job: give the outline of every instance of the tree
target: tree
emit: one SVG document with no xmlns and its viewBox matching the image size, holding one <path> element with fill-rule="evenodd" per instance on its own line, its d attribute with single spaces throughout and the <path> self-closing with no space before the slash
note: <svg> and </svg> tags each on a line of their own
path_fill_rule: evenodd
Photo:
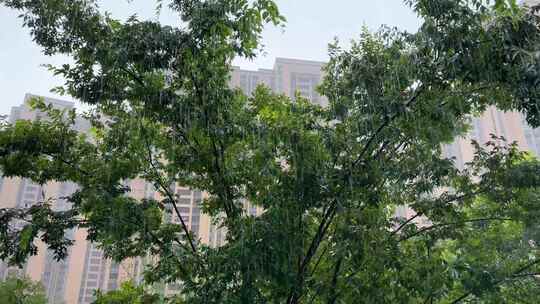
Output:
<svg viewBox="0 0 540 304">
<path fill-rule="evenodd" d="M 0 283 L 0 299 L 2 299 L 2 303 L 9 304 L 47 304 L 47 300 L 44 288 L 40 283 L 36 283 L 32 281 L 28 278 L 20 278 L 12 276 Z"/>
<path fill-rule="evenodd" d="M 149 254 L 158 258 L 145 275 L 146 283 L 182 281 L 181 298 L 190 303 L 441 303 L 526 301 L 538 293 L 539 252 L 533 231 L 538 225 L 540 163 L 498 137 L 485 146 L 477 144 L 475 157 L 465 170 L 456 170 L 452 160 L 442 157 L 441 145 L 468 131 L 467 119 L 491 106 L 523 112 L 531 126 L 540 126 L 539 17 L 510 1 L 450 0 L 405 0 L 424 22 L 416 34 L 384 27 L 372 34 L 366 30 L 349 50 L 332 43 L 324 81 L 319 91 L 329 99 L 329 107 L 318 107 L 299 95 L 293 100 L 260 87 L 250 97 L 228 86 L 230 63 L 236 56 L 255 57 L 264 24 L 282 24 L 285 20 L 271 0 L 170 0 L 170 8 L 178 13 L 184 25 L 179 29 L 132 17 L 124 23 L 100 13 L 93 0 L 0 0 L 3 5 L 21 11 L 21 18 L 45 53 L 70 55 L 74 62 L 50 69 L 67 80 L 57 92 L 68 94 L 93 107 L 86 115 L 94 127 L 91 138 L 72 130 L 76 113 L 61 113 L 36 100 L 34 106 L 49 113 L 50 120 L 4 125 L 0 131 L 0 169 L 5 176 L 29 178 L 41 184 L 54 180 L 75 182 L 81 187 L 71 198 L 72 210 L 56 213 L 48 200 L 27 209 L 4 209 L 0 211 L 0 256 L 20 264 L 37 251 L 32 241 L 39 236 L 62 259 L 71 243 L 62 232 L 73 227 L 88 229 L 88 239 L 101 245 L 107 255 L 117 260 Z M 208 192 L 203 211 L 227 228 L 227 244 L 213 249 L 198 241 L 183 222 L 177 225 L 163 220 L 165 213 L 179 214 L 172 183 Z M 160 200 L 136 200 L 128 196 L 123 180 L 141 178 L 153 184 L 161 195 Z M 260 217 L 247 216 L 241 209 L 246 200 L 265 209 Z M 416 213 L 410 218 L 395 218 L 395 208 L 405 205 Z M 8 223 L 22 219 L 29 224 L 18 230 Z"/>
<path fill-rule="evenodd" d="M 133 282 L 129 281 L 122 284 L 121 288 L 104 294 L 98 290 L 97 295 L 97 299 L 92 304 L 153 304 L 162 303 L 158 295 L 146 292 L 145 291 L 143 286 L 136 286 Z"/>
</svg>

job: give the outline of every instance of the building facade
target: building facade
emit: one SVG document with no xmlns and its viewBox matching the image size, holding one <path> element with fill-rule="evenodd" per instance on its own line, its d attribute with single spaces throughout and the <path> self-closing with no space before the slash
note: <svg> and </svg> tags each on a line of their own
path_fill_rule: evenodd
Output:
<svg viewBox="0 0 540 304">
<path fill-rule="evenodd" d="M 315 103 L 323 106 L 327 105 L 327 99 L 317 92 L 317 88 L 323 80 L 323 74 L 324 62 L 282 58 L 277 58 L 274 65 L 273 69 L 260 69 L 256 71 L 246 70 L 234 67 L 231 78 L 231 86 L 239 88 L 247 95 L 251 95 L 258 85 L 264 85 L 277 93 L 281 93 L 294 99 L 297 93 Z"/>
<path fill-rule="evenodd" d="M 474 154 L 474 150 L 471 142 L 474 140 L 482 144 L 492 140 L 492 135 L 505 138 L 507 143 L 516 142 L 521 150 L 529 152 L 536 155 L 540 155 L 537 143 L 540 143 L 540 129 L 532 129 L 526 122 L 522 114 L 517 112 L 502 112 L 491 105 L 482 115 L 478 117 L 471 118 L 471 131 L 465 136 L 459 137 L 451 144 L 444 147 L 445 156 L 455 158 L 455 163 L 458 168 L 463 169 L 466 163 L 472 160 Z"/>
</svg>

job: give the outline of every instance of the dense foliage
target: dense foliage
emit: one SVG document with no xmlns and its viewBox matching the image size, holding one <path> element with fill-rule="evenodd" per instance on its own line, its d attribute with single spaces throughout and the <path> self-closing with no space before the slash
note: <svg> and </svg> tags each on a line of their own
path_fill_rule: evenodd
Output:
<svg viewBox="0 0 540 304">
<path fill-rule="evenodd" d="M 467 132 L 469 118 L 490 106 L 523 112 L 531 126 L 540 126 L 540 18 L 511 1 L 451 0 L 405 0 L 424 22 L 416 34 L 383 27 L 375 33 L 365 32 L 348 50 L 332 43 L 321 92 L 329 99 L 328 107 L 315 106 L 300 96 L 292 100 L 260 86 L 251 97 L 229 87 L 230 62 L 237 56 L 252 57 L 258 53 L 262 28 L 267 23 L 279 25 L 285 22 L 272 0 L 171 0 L 169 4 L 183 22 L 179 29 L 132 17 L 124 23 L 100 12 L 93 0 L 0 0 L 1 4 L 19 11 L 34 40 L 48 54 L 71 55 L 72 63 L 50 69 L 67 80 L 57 91 L 73 96 L 94 109 L 85 115 L 92 123 L 91 137 L 73 131 L 74 113 L 61 113 L 36 100 L 34 106 L 49 113 L 50 120 L 3 125 L 0 131 L 0 169 L 5 176 L 29 178 L 37 182 L 72 181 L 81 187 L 69 199 L 73 206 L 69 212 L 54 212 L 48 200 L 27 209 L 0 209 L 0 256 L 20 265 L 35 251 L 34 240 L 39 237 L 62 259 L 71 243 L 62 232 L 72 227 L 87 228 L 89 240 L 99 243 L 109 256 L 119 260 L 149 254 L 158 258 L 145 274 L 146 283 L 182 281 L 183 290 L 179 297 L 189 303 L 458 303 L 468 301 L 488 303 L 534 302 L 539 291 L 540 253 L 537 247 L 540 203 L 540 162 L 495 136 L 487 145 L 475 143 L 476 155 L 463 171 L 455 168 L 453 161 L 442 156 L 441 145 Z M 177 225 L 164 220 L 166 213 L 178 213 L 177 198 L 170 187 L 174 183 L 208 192 L 203 211 L 227 229 L 227 244 L 213 249 L 198 241 L 183 222 Z M 153 184 L 160 194 L 160 200 L 134 200 L 122 181 L 139 177 Z M 246 201 L 265 208 L 259 217 L 247 216 L 241 208 Z M 415 213 L 409 218 L 396 217 L 395 209 L 406 204 Z M 22 230 L 13 228 L 19 218 L 28 223 Z"/>
<path fill-rule="evenodd" d="M 41 284 L 33 282 L 28 278 L 21 278 L 10 276 L 4 281 L 0 283 L 0 295 L 1 303 L 6 304 L 48 304 L 43 286 Z"/>
<path fill-rule="evenodd" d="M 129 281 L 124 283 L 123 283 L 120 289 L 111 291 L 105 294 L 98 290 L 96 295 L 96 299 L 92 304 L 156 304 L 161 303 L 162 298 L 158 295 L 145 291 L 143 286 L 136 286 L 133 282 Z M 174 304 L 181 304 L 181 302 L 174 302 Z"/>
</svg>

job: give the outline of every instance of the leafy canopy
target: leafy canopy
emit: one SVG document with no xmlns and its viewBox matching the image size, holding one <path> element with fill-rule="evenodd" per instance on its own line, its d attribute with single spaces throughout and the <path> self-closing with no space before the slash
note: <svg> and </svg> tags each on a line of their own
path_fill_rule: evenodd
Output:
<svg viewBox="0 0 540 304">
<path fill-rule="evenodd" d="M 132 281 L 128 281 L 123 283 L 120 289 L 111 291 L 105 294 L 99 291 L 98 291 L 96 295 L 96 299 L 92 304 L 155 304 L 160 303 L 160 298 L 158 295 L 146 292 L 142 286 L 136 286 Z M 181 302 L 175 302 L 175 304 L 181 304 Z"/>
<path fill-rule="evenodd" d="M 148 255 L 157 257 L 144 276 L 147 283 L 182 281 L 180 299 L 192 303 L 457 303 L 468 301 L 491 303 L 533 301 L 538 293 L 539 254 L 538 250 L 539 162 L 496 136 L 486 145 L 474 144 L 475 158 L 462 170 L 456 170 L 453 160 L 443 157 L 440 146 L 467 132 L 469 118 L 491 106 L 522 112 L 531 126 L 540 126 L 539 52 L 540 33 L 538 16 L 510 1 L 450 0 L 405 0 L 424 22 L 416 34 L 384 27 L 374 33 L 364 31 L 348 50 L 332 43 L 321 92 L 329 101 L 328 107 L 319 107 L 298 95 L 293 100 L 261 86 L 250 96 L 229 87 L 230 63 L 236 56 L 255 57 L 265 23 L 282 24 L 285 20 L 271 0 L 172 0 L 167 2 L 184 24 L 177 28 L 133 17 L 124 22 L 100 13 L 94 0 L 0 0 L 0 4 L 20 11 L 26 27 L 46 54 L 71 55 L 72 63 L 49 68 L 66 79 L 65 86 L 55 89 L 93 107 L 85 116 L 92 124 L 92 137 L 73 131 L 74 113 L 61 113 L 36 100 L 35 107 L 47 112 L 52 119 L 3 125 L 0 131 L 0 168 L 4 176 L 28 178 L 42 184 L 52 181 L 72 181 L 80 187 L 69 199 L 73 209 L 55 213 L 50 199 L 27 209 L 0 209 L 0 256 L 20 265 L 35 252 L 34 239 L 41 238 L 62 259 L 71 243 L 62 232 L 75 227 L 88 230 L 88 240 L 99 243 L 108 256 L 118 259 Z M 227 243 L 215 249 L 201 243 L 182 220 L 178 225 L 165 219 L 175 214 L 179 217 L 178 198 L 170 187 L 176 184 L 208 192 L 203 211 L 227 230 Z M 124 181 L 138 178 L 153 184 L 159 193 L 158 198 L 138 200 L 129 196 Z M 253 218 L 242 211 L 245 201 L 264 208 L 264 214 Z M 409 218 L 396 217 L 396 208 L 407 205 L 413 213 Z M 11 224 L 22 218 L 26 224 L 22 230 Z"/>
<path fill-rule="evenodd" d="M 10 276 L 4 281 L 0 283 L 0 298 L 2 301 L 2 303 L 9 304 L 48 304 L 45 292 L 43 286 L 39 283 L 32 282 L 29 278 L 21 278 Z"/>
</svg>

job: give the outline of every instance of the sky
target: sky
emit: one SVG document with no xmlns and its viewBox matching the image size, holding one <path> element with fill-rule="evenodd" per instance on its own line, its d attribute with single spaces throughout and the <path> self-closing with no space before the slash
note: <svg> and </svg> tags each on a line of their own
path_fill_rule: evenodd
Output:
<svg viewBox="0 0 540 304">
<path fill-rule="evenodd" d="M 373 30 L 384 24 L 415 32 L 419 25 L 418 17 L 400 0 L 275 0 L 282 13 L 288 20 L 284 28 L 268 27 L 263 34 L 264 53 L 251 61 L 240 59 L 235 60 L 234 65 L 247 69 L 272 68 L 275 58 L 280 57 L 324 61 L 328 60 L 327 45 L 336 37 L 346 45 L 348 41 L 358 37 L 363 26 Z M 58 65 L 69 61 L 69 58 L 56 56 L 52 57 L 43 55 L 39 47 L 33 43 L 28 29 L 22 27 L 22 22 L 17 17 L 19 12 L 0 6 L 0 114 L 9 114 L 11 107 L 21 104 L 26 93 L 30 93 L 72 101 L 69 96 L 60 96 L 50 93 L 50 89 L 62 84 L 62 78 L 54 77 L 42 64 Z M 179 23 L 178 17 L 172 12 L 164 10 L 156 16 L 154 1 L 148 0 L 106 0 L 99 0 L 100 8 L 111 13 L 116 18 L 124 19 L 134 14 L 141 18 L 156 19 L 165 24 L 174 25 Z"/>
</svg>

